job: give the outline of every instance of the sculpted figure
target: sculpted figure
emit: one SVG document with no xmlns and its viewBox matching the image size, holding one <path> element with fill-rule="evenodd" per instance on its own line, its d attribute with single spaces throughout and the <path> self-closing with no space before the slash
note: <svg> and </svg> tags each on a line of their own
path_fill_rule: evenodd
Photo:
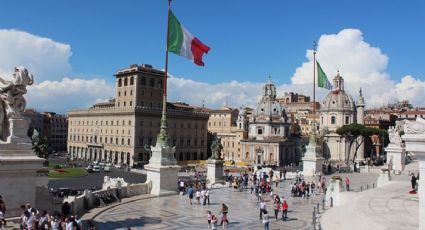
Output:
<svg viewBox="0 0 425 230">
<path fill-rule="evenodd" d="M 388 131 L 389 139 L 390 139 L 390 143 L 396 144 L 398 145 L 402 143 L 402 141 L 400 135 L 400 131 L 402 131 L 402 122 L 398 121 L 396 121 L 396 125 L 394 127 L 390 127 Z"/>
<path fill-rule="evenodd" d="M 11 81 L 5 80 L 0 77 L 0 139 L 4 136 L 6 124 L 9 119 L 21 118 L 26 106 L 26 102 L 23 95 L 27 93 L 26 86 L 34 84 L 33 75 L 29 73 L 27 69 L 23 67 L 15 67 L 15 72 Z"/>
<path fill-rule="evenodd" d="M 210 146 L 212 153 L 212 157 L 211 155 L 210 159 L 214 159 L 218 160 L 221 159 L 221 151 L 223 148 L 223 147 L 221 143 L 221 138 L 218 138 L 216 134 L 214 136 L 214 140 L 212 141 L 211 148 Z"/>
<path fill-rule="evenodd" d="M 405 134 L 421 134 L 425 133 L 425 120 L 421 118 L 417 117 L 416 121 L 412 121 L 406 120 L 404 124 L 404 128 Z"/>
</svg>

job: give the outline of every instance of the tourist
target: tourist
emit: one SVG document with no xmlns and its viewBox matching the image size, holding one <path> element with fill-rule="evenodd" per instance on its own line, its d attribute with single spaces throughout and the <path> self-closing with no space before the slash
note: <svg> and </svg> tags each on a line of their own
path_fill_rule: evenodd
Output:
<svg viewBox="0 0 425 230">
<path fill-rule="evenodd" d="M 77 217 L 79 216 L 77 215 L 76 214 L 74 218 L 79 229 L 82 230 L 83 228 L 83 224 L 81 218 Z"/>
<path fill-rule="evenodd" d="M 228 213 L 228 209 L 227 204 L 226 206 L 223 202 L 221 205 L 222 205 L 220 212 L 221 214 L 222 212 L 222 217 L 220 225 L 224 226 L 223 227 L 223 228 L 227 228 L 226 227 L 229 223 L 227 215 Z"/>
<path fill-rule="evenodd" d="M 282 206 L 282 220 L 287 221 L 287 219 L 288 205 L 285 199 L 283 199 Z"/>
<path fill-rule="evenodd" d="M 0 209 L 0 228 L 4 228 L 2 227 L 6 225 L 4 215 L 2 211 Z"/>
<path fill-rule="evenodd" d="M 211 229 L 217 229 L 217 223 L 218 221 L 216 216 L 215 215 L 212 215 L 211 219 L 212 217 L 211 224 Z"/>
<path fill-rule="evenodd" d="M 27 210 L 26 210 L 21 217 L 21 229 L 32 230 L 33 230 L 33 217 L 31 213 Z"/>
<path fill-rule="evenodd" d="M 48 227 L 50 217 L 45 209 L 41 213 L 40 217 L 38 219 L 38 228 L 41 229 L 45 229 L 47 225 Z"/>
<path fill-rule="evenodd" d="M 203 205 L 206 205 L 206 197 L 205 196 L 206 192 L 205 188 L 203 188 L 200 193 L 201 199 Z"/>
<path fill-rule="evenodd" d="M 345 181 L 346 187 L 346 191 L 350 191 L 350 181 L 348 177 L 349 176 L 346 176 Z"/>
<path fill-rule="evenodd" d="M 260 220 L 262 220 L 262 216 L 264 212 L 265 210 L 266 212 L 266 204 L 264 200 L 265 199 L 261 199 L 260 206 Z"/>
<path fill-rule="evenodd" d="M 278 188 L 278 184 L 280 179 L 279 176 L 276 175 L 275 183 L 275 187 Z"/>
<path fill-rule="evenodd" d="M 212 215 L 210 210 L 207 210 L 207 216 L 208 228 L 211 228 Z"/>
<path fill-rule="evenodd" d="M 264 225 L 264 230 L 269 230 L 269 219 L 268 212 L 266 211 L 264 211 L 264 216 L 263 214 L 262 222 Z"/>
<path fill-rule="evenodd" d="M 285 181 L 286 179 L 286 175 L 287 171 L 285 167 L 283 171 L 283 177 Z"/>
<path fill-rule="evenodd" d="M 195 195 L 197 204 L 198 204 L 199 206 L 200 202 L 201 193 L 199 189 L 197 189 Z"/>
<path fill-rule="evenodd" d="M 205 198 L 207 205 L 210 205 L 210 200 L 209 189 L 207 189 L 205 193 Z"/>
<path fill-rule="evenodd" d="M 50 223 L 50 225 L 52 230 L 59 230 L 60 228 L 60 222 L 58 218 L 57 217 L 53 217 Z"/>
<path fill-rule="evenodd" d="M 192 205 L 192 203 L 194 191 L 191 185 L 188 190 L 188 194 L 190 205 Z"/>
<path fill-rule="evenodd" d="M 417 178 L 415 177 L 414 173 L 411 173 L 412 177 L 411 178 L 411 183 L 412 189 L 416 191 Z"/>
<path fill-rule="evenodd" d="M 70 204 L 66 201 L 67 202 L 64 202 L 61 208 L 62 212 L 62 215 L 66 217 L 68 217 L 69 216 L 71 212 L 71 208 Z"/>
<path fill-rule="evenodd" d="M 274 205 L 275 219 L 278 220 L 278 216 L 280 208 L 280 200 L 278 196 L 276 194 L 276 197 L 274 201 Z"/>
</svg>

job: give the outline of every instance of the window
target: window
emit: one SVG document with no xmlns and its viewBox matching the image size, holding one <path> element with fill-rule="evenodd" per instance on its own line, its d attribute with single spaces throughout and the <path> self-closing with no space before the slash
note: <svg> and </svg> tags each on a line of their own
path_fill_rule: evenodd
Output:
<svg viewBox="0 0 425 230">
<path fill-rule="evenodd" d="M 154 84 L 154 80 L 155 79 L 151 78 L 149 84 L 149 86 L 154 87 L 155 83 Z"/>
<path fill-rule="evenodd" d="M 127 86 L 128 84 L 128 79 L 126 77 L 124 80 L 124 86 Z"/>
<path fill-rule="evenodd" d="M 335 116 L 331 116 L 331 124 L 335 124 L 336 122 L 336 117 Z"/>
<path fill-rule="evenodd" d="M 146 85 L 146 79 L 147 78 L 143 77 L 141 79 L 141 85 Z M 143 92 L 142 90 L 142 94 L 143 96 Z"/>
<path fill-rule="evenodd" d="M 257 129 L 257 133 L 258 135 L 262 135 L 263 134 L 263 130 L 261 129 Z"/>
<path fill-rule="evenodd" d="M 121 87 L 122 85 L 122 79 L 119 79 L 118 82 L 118 87 Z"/>
<path fill-rule="evenodd" d="M 345 124 L 349 124 L 349 120 L 350 120 L 348 115 L 347 117 L 346 115 L 345 120 Z"/>
<path fill-rule="evenodd" d="M 134 78 L 132 76 L 130 79 L 130 85 L 133 85 L 134 83 Z"/>
</svg>

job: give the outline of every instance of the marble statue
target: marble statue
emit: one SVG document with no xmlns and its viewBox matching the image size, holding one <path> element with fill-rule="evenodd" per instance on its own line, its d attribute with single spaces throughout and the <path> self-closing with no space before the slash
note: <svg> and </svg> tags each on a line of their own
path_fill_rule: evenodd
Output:
<svg viewBox="0 0 425 230">
<path fill-rule="evenodd" d="M 221 143 L 221 138 L 218 138 L 215 134 L 214 137 L 214 141 L 213 139 L 210 149 L 211 147 L 212 157 L 211 155 L 210 159 L 214 159 L 218 160 L 222 159 L 221 156 L 221 152 L 223 148 L 222 144 Z"/>
<path fill-rule="evenodd" d="M 17 119 L 21 118 L 26 106 L 26 102 L 24 96 L 27 92 L 26 87 L 34 83 L 33 76 L 34 75 L 30 74 L 26 68 L 19 66 L 21 67 L 15 67 L 15 72 L 13 76 L 12 80 L 5 80 L 0 77 L 0 139 L 4 138 L 5 130 L 7 123 L 10 119 Z"/>
<path fill-rule="evenodd" d="M 412 121 L 406 120 L 404 124 L 404 128 L 405 134 L 424 134 L 425 132 L 425 120 L 421 118 L 417 117 L 416 121 Z"/>
<path fill-rule="evenodd" d="M 396 125 L 394 127 L 390 127 L 388 131 L 389 139 L 390 139 L 390 143 L 400 145 L 402 142 L 400 135 L 400 130 L 401 132 L 403 128 L 402 125 L 403 123 L 399 121 L 396 121 Z"/>
</svg>

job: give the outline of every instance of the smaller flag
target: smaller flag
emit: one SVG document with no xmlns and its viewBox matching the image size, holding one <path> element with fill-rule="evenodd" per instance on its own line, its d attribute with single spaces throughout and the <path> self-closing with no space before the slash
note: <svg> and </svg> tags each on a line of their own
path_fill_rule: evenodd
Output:
<svg viewBox="0 0 425 230">
<path fill-rule="evenodd" d="M 327 77 L 325 73 L 321 67 L 318 61 L 316 61 L 317 65 L 318 84 L 319 87 L 324 88 L 330 90 L 332 90 L 332 86 Z"/>
<path fill-rule="evenodd" d="M 202 59 L 203 54 L 209 52 L 210 48 L 202 43 L 199 39 L 195 37 L 185 28 L 183 26 L 174 15 L 170 9 L 169 14 L 169 19 L 168 24 L 169 28 L 168 41 L 168 51 L 187 58 L 187 59 L 192 60 L 195 64 L 200 66 L 204 66 L 204 63 Z"/>
</svg>

